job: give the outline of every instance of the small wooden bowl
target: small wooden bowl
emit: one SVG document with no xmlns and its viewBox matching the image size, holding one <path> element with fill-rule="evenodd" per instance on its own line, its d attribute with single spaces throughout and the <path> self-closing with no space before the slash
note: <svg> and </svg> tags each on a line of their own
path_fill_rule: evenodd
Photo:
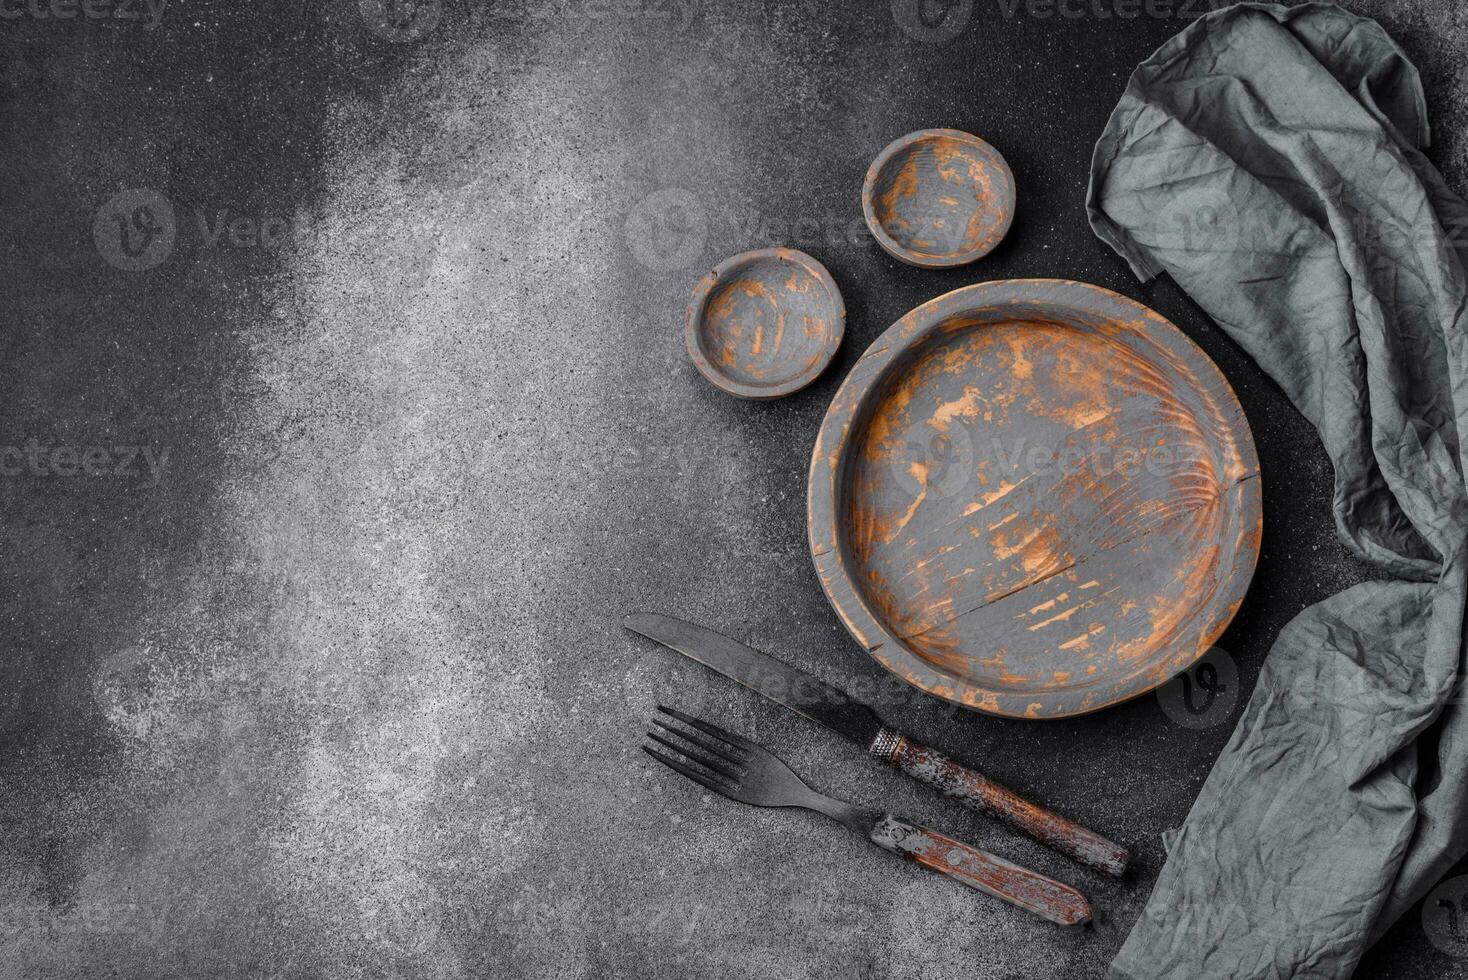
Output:
<svg viewBox="0 0 1468 980">
<path fill-rule="evenodd" d="M 861 194 L 865 222 L 883 249 L 902 262 L 925 268 L 948 268 L 972 262 L 989 253 L 1006 235 L 1014 215 L 1016 193 L 1013 175 L 1002 155 L 987 142 L 971 134 L 948 128 L 915 131 L 890 143 L 869 166 Z"/>
<path fill-rule="evenodd" d="M 685 337 L 688 353 L 699 371 L 713 384 L 731 395 L 752 399 L 771 399 L 787 395 L 808 385 L 828 366 L 844 335 L 845 308 L 840 293 L 825 267 L 808 255 L 795 249 L 773 248 L 745 252 L 724 260 L 698 282 L 686 314 Z"/>
</svg>

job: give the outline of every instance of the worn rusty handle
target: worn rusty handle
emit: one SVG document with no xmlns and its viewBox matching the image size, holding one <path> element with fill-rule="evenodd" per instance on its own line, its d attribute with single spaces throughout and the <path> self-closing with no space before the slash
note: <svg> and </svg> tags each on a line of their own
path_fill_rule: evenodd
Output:
<svg viewBox="0 0 1468 980">
<path fill-rule="evenodd" d="M 1091 910 L 1087 899 L 1073 888 L 928 829 L 905 821 L 890 814 L 884 814 L 875 823 L 869 838 L 877 845 L 958 880 L 969 887 L 1001 899 L 1058 924 L 1076 927 L 1091 920 Z"/>
<path fill-rule="evenodd" d="M 959 800 L 968 807 L 999 819 L 1011 827 L 1096 870 L 1120 878 L 1124 873 L 1130 856 L 1125 848 L 1065 818 L 1026 800 L 1007 788 L 892 730 L 884 728 L 872 743 L 871 751 L 889 764 Z"/>
</svg>

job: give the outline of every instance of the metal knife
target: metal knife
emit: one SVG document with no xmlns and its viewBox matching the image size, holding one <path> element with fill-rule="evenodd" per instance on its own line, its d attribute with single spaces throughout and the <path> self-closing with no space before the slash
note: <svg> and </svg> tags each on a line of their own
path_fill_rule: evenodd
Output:
<svg viewBox="0 0 1468 980">
<path fill-rule="evenodd" d="M 637 613 L 627 616 L 623 625 L 864 746 L 872 755 L 965 804 L 1098 871 L 1120 878 L 1130 858 L 1125 848 L 1069 820 L 1023 798 L 1007 788 L 921 744 L 884 723 L 873 709 L 813 676 L 711 630 L 661 614 Z"/>
</svg>

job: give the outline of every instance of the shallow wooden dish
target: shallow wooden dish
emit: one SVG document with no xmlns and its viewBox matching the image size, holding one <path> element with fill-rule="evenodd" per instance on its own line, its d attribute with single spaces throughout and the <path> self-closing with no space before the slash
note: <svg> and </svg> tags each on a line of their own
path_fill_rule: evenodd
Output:
<svg viewBox="0 0 1468 980">
<path fill-rule="evenodd" d="M 912 311 L 879 337 L 858 361 L 828 410 L 813 453 L 808 492 L 808 541 L 823 588 L 851 634 L 885 667 L 931 694 L 993 714 L 1054 719 L 1090 712 L 1151 690 L 1196 661 L 1222 633 L 1243 599 L 1258 556 L 1262 499 L 1252 435 L 1235 396 L 1215 364 L 1171 323 L 1135 301 L 1095 286 L 1061 280 L 1012 280 L 977 284 L 946 294 Z"/>
<path fill-rule="evenodd" d="M 726 392 L 744 398 L 767 399 L 785 396 L 811 383 L 828 366 L 844 335 L 845 308 L 839 291 L 824 266 L 808 255 L 795 249 L 777 248 L 745 252 L 725 260 L 701 279 L 694 290 L 685 321 L 685 340 L 690 358 L 707 379 Z"/>
<path fill-rule="evenodd" d="M 926 268 L 943 268 L 967 264 L 989 253 L 1006 235 L 1014 215 L 1016 195 L 1013 174 L 1001 154 L 981 138 L 959 130 L 931 129 L 910 133 L 887 145 L 869 167 L 862 190 L 862 207 L 867 226 L 883 249 L 904 262 Z"/>
</svg>

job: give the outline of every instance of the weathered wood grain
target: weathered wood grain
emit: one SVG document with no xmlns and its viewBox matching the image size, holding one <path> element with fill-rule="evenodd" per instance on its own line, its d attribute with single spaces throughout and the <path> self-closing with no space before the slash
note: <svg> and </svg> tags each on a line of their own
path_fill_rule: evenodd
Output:
<svg viewBox="0 0 1468 980">
<path fill-rule="evenodd" d="M 1148 692 L 1194 662 L 1222 632 L 1242 601 L 1258 555 L 1261 511 L 1257 461 L 1246 420 L 1231 389 L 1214 364 L 1170 322 L 1135 301 L 1092 285 L 1058 280 L 1013 280 L 972 285 L 936 299 L 907 314 L 870 346 L 833 399 L 813 453 L 807 505 L 810 546 L 823 587 L 850 632 L 880 663 L 929 693 L 990 713 L 1052 719 L 1087 712 Z"/>
<path fill-rule="evenodd" d="M 741 253 L 724 261 L 703 277 L 694 289 L 685 322 L 685 340 L 690 358 L 707 379 L 729 394 L 752 399 L 770 399 L 787 395 L 811 383 L 828 365 L 844 336 L 845 310 L 841 294 L 826 269 L 809 255 L 794 249 L 772 248 Z"/>
<path fill-rule="evenodd" d="M 1001 154 L 985 141 L 961 130 L 929 129 L 906 134 L 885 147 L 869 167 L 862 190 L 862 208 L 868 227 L 883 250 L 904 262 L 924 268 L 954 267 L 974 261 L 989 253 L 1006 235 L 1015 213 L 1016 191 L 1013 174 Z"/>
<path fill-rule="evenodd" d="M 1128 866 L 1129 854 L 1125 848 L 1068 819 L 1025 799 L 1006 787 L 904 736 L 898 736 L 884 760 L 909 775 L 937 788 L 971 808 L 1002 821 L 1052 848 L 1098 871 L 1120 878 Z"/>
<path fill-rule="evenodd" d="M 1071 887 L 928 829 L 887 814 L 879 818 L 870 834 L 870 839 L 879 846 L 956 879 L 969 887 L 1012 903 L 1060 925 L 1079 926 L 1091 921 L 1090 903 L 1082 894 Z"/>
</svg>

